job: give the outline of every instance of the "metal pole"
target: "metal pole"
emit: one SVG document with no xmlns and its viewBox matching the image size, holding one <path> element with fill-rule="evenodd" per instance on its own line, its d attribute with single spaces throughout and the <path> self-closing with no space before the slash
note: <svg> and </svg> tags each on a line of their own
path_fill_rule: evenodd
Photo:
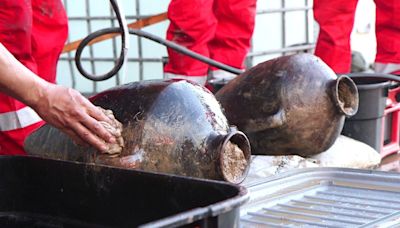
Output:
<svg viewBox="0 0 400 228">
<path fill-rule="evenodd" d="M 113 54 L 114 59 L 115 59 L 114 63 L 116 63 L 116 59 L 118 58 L 117 51 L 116 39 L 114 38 L 112 38 L 112 42 Z M 114 12 L 110 6 L 110 19 L 111 27 L 115 27 L 114 14 Z M 115 75 L 116 85 L 120 85 L 120 76 L 119 71 L 116 76 Z"/>
<path fill-rule="evenodd" d="M 142 39 L 141 37 L 137 37 L 138 43 L 138 49 L 139 69 L 139 80 L 143 80 L 144 79 L 143 70 L 143 56 L 142 43 Z M 138 0 L 136 0 L 136 15 L 140 15 L 140 1 Z"/>
<path fill-rule="evenodd" d="M 273 54 L 289 52 L 293 52 L 306 50 L 310 50 L 315 48 L 315 44 L 308 44 L 306 45 L 301 45 L 289 47 L 282 48 L 270 50 L 257 52 L 250 53 L 249 56 L 254 56 L 252 57 L 268 55 Z"/>
<path fill-rule="evenodd" d="M 285 48 L 286 46 L 286 11 L 282 11 L 281 14 L 282 28 L 282 32 L 281 30 L 282 37 L 281 44 L 282 48 Z M 281 0 L 281 5 L 282 9 L 285 9 L 285 0 Z M 286 53 L 282 52 L 283 55 L 286 55 L 284 54 Z"/>
<path fill-rule="evenodd" d="M 68 52 L 67 54 L 68 58 L 71 58 L 72 60 L 68 60 L 68 64 L 71 76 L 71 80 L 72 84 L 71 87 L 75 89 L 76 87 L 76 80 L 74 66 L 73 61 L 74 61 L 72 56 L 71 52 Z M 66 11 L 67 13 L 68 11 L 68 0 L 64 0 L 64 7 Z M 70 36 L 68 35 L 67 41 L 70 42 Z"/>
<path fill-rule="evenodd" d="M 87 32 L 88 34 L 92 33 L 92 30 L 90 18 L 90 2 L 89 0 L 85 0 L 86 13 L 87 17 L 86 21 L 87 27 Z M 95 64 L 93 59 L 94 57 L 93 48 L 91 45 L 89 48 L 89 55 L 91 59 L 90 62 L 92 74 L 96 74 Z M 97 82 L 93 82 L 93 93 L 96 93 L 97 91 Z"/>
<path fill-rule="evenodd" d="M 309 4 L 309 0 L 305 0 L 305 5 L 307 9 L 305 11 L 305 22 L 306 30 L 305 30 L 306 32 L 305 37 L 307 45 L 309 42 L 310 44 L 309 31 L 310 33 L 309 28 L 310 30 L 309 25 L 309 13 L 310 9 L 308 8 Z"/>
<path fill-rule="evenodd" d="M 275 9 L 263 10 L 257 11 L 257 14 L 270 14 L 274 13 L 291 12 L 300 11 L 309 10 L 313 8 L 309 6 L 306 7 L 299 7 L 283 8 Z M 283 3 L 282 5 L 284 5 Z"/>
</svg>

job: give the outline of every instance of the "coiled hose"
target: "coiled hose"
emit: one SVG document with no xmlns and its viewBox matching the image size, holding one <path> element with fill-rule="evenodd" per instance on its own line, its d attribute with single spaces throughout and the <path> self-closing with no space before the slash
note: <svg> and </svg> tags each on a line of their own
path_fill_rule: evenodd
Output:
<svg viewBox="0 0 400 228">
<path fill-rule="evenodd" d="M 120 55 L 114 67 L 108 72 L 104 74 L 100 75 L 94 75 L 89 73 L 83 68 L 81 60 L 82 53 L 84 48 L 88 45 L 90 41 L 97 37 L 101 36 L 104 34 L 101 30 L 93 33 L 88 36 L 81 42 L 76 51 L 75 60 L 76 66 L 78 70 L 82 75 L 88 79 L 95 81 L 101 81 L 106 80 L 110 78 L 115 75 L 120 70 L 124 63 L 128 51 L 129 39 L 129 35 L 128 26 L 124 15 L 118 3 L 118 0 L 109 0 L 115 13 L 119 24 L 118 32 L 121 33 L 121 50 Z"/>
<path fill-rule="evenodd" d="M 112 7 L 116 14 L 117 19 L 119 24 L 119 28 L 108 28 L 99 30 L 86 36 L 79 45 L 76 51 L 75 60 L 76 66 L 78 70 L 84 77 L 93 81 L 101 81 L 106 80 L 114 76 L 120 70 L 123 65 L 125 61 L 128 48 L 128 35 L 131 34 L 146 38 L 153 41 L 170 48 L 176 51 L 208 64 L 210 65 L 237 75 L 244 72 L 240 69 L 235 68 L 201 55 L 175 43 L 141 30 L 132 29 L 128 28 L 125 18 L 118 4 L 117 0 L 110 0 Z M 88 73 L 82 66 L 81 58 L 83 50 L 90 42 L 98 37 L 111 33 L 121 33 L 122 41 L 122 46 L 120 55 L 114 67 L 108 72 L 104 74 L 100 75 L 96 75 Z"/>
</svg>

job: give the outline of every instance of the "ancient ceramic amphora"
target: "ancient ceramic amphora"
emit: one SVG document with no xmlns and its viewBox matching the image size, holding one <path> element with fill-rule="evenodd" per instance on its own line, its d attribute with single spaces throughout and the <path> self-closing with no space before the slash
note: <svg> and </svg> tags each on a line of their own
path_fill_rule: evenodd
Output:
<svg viewBox="0 0 400 228">
<path fill-rule="evenodd" d="M 171 80 L 165 81 L 155 80 L 137 82 L 113 88 L 98 94 L 90 99 L 96 105 L 113 111 L 114 115 L 123 125 L 122 134 L 125 144 L 121 154 L 117 157 L 111 157 L 107 155 L 97 153 L 93 150 L 75 145 L 68 136 L 53 127 L 46 125 L 35 132 L 25 141 L 25 148 L 28 154 L 49 158 L 97 163 L 119 167 L 212 179 L 225 180 L 234 183 L 240 183 L 247 174 L 250 161 L 250 145 L 248 139 L 243 133 L 228 125 L 227 120 L 213 94 L 201 86 L 182 80 Z"/>
<path fill-rule="evenodd" d="M 298 54 L 289 56 L 284 56 L 261 63 L 240 75 L 226 85 L 216 93 L 216 98 L 220 103 L 230 124 L 235 125 L 249 137 L 253 154 L 276 155 L 292 155 L 309 156 L 317 154 L 329 148 L 334 142 L 342 130 L 345 117 L 354 115 L 358 108 L 358 93 L 357 88 L 353 81 L 347 76 L 337 76 L 321 59 L 310 54 Z"/>
</svg>

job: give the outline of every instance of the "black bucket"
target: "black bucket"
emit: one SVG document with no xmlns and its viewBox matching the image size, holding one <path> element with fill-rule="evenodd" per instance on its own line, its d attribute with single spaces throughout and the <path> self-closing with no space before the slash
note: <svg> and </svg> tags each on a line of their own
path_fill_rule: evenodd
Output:
<svg viewBox="0 0 400 228">
<path fill-rule="evenodd" d="M 216 79 L 212 79 L 208 81 L 208 83 L 211 87 L 211 89 L 210 89 L 214 94 L 218 92 L 221 88 L 230 82 L 232 80 Z"/>
<path fill-rule="evenodd" d="M 357 86 L 359 94 L 359 105 L 358 112 L 353 116 L 346 119 L 342 132 L 342 134 L 365 143 L 369 145 L 379 152 L 381 151 L 383 139 L 382 128 L 382 122 L 387 99 L 390 82 L 386 79 L 373 78 L 351 77 Z"/>
</svg>

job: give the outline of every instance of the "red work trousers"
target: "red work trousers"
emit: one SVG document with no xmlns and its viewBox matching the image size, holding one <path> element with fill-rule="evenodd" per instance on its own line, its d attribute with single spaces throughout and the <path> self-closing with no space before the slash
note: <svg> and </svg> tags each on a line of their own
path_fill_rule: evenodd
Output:
<svg viewBox="0 0 400 228">
<path fill-rule="evenodd" d="M 256 0 L 172 0 L 168 9 L 168 16 L 170 20 L 170 24 L 167 33 L 167 39 L 182 45 L 195 52 L 234 67 L 243 69 L 245 58 L 249 50 L 251 37 L 254 29 L 256 8 Z M 164 69 L 165 72 L 174 74 L 205 77 L 210 66 L 183 54 L 168 49 L 169 60 Z"/>
<path fill-rule="evenodd" d="M 346 73 L 350 72 L 351 62 L 351 56 L 350 37 L 354 22 L 355 11 L 358 0 L 314 0 L 314 16 L 320 27 L 315 53 L 318 56 L 324 61 L 337 73 Z M 392 71 L 400 68 L 400 1 L 396 0 L 375 0 L 376 8 L 376 26 L 377 52 L 375 61 L 377 64 L 392 65 Z"/>
<path fill-rule="evenodd" d="M 0 0 L 0 41 L 14 56 L 17 59 L 32 71 L 48 81 L 54 83 L 56 75 L 56 67 L 58 59 L 68 34 L 67 17 L 63 6 L 60 0 Z M 20 102 L 4 94 L 0 93 L 0 154 L 24 154 L 23 145 L 25 138 L 33 131 L 42 125 L 43 122 L 34 111 Z"/>
</svg>

